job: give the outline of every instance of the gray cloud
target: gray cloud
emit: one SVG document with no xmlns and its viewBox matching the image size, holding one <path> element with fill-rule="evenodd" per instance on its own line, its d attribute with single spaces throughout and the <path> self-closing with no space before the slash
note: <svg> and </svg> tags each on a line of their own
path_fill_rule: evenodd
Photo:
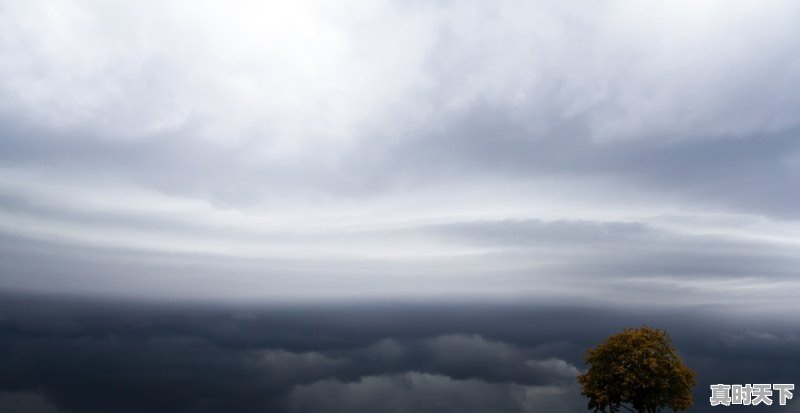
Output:
<svg viewBox="0 0 800 413">
<path fill-rule="evenodd" d="M 0 70 L 0 231 L 3 235 L 2 253 L 11 264 L 0 270 L 0 288 L 15 290 L 229 299 L 471 295 L 493 298 L 519 296 L 568 300 L 589 296 L 601 301 L 669 302 L 676 294 L 694 303 L 719 303 L 721 297 L 759 307 L 771 296 L 780 308 L 794 308 L 786 292 L 795 287 L 798 226 L 797 90 L 798 6 L 786 1 L 763 6 L 687 2 L 650 8 L 624 1 L 586 7 L 546 2 L 409 4 L 391 1 L 348 7 L 312 1 L 301 5 L 150 4 L 143 6 L 94 4 L 3 4 L 1 58 L 10 63 Z"/>
<path fill-rule="evenodd" d="M 360 364 L 377 367 L 376 373 L 394 372 L 399 374 L 408 371 L 435 374 L 442 374 L 455 379 L 466 380 L 479 378 L 486 382 L 514 383 L 536 385 L 554 385 L 559 386 L 573 381 L 578 372 L 574 366 L 558 358 L 534 359 L 535 349 L 527 349 L 501 342 L 488 340 L 478 335 L 461 335 L 451 334 L 417 340 L 384 339 L 367 347 L 358 354 Z"/>
<path fill-rule="evenodd" d="M 419 287 L 408 280 L 425 279 L 425 293 L 442 300 L 471 298 L 481 301 L 494 301 L 505 297 L 550 300 L 621 300 L 664 304 L 714 304 L 732 308 L 744 305 L 754 308 L 788 311 L 796 305 L 791 292 L 796 286 L 797 255 L 794 246 L 783 241 L 722 234 L 689 234 L 663 228 L 658 223 L 524 220 L 470 221 L 399 228 L 354 231 L 332 230 L 313 233 L 278 232 L 274 233 L 212 226 L 159 227 L 157 220 L 150 224 L 153 231 L 204 247 L 219 242 L 246 240 L 265 250 L 290 251 L 295 248 L 305 248 L 304 254 L 239 255 L 187 249 L 153 252 L 145 242 L 139 249 L 57 241 L 6 235 L 0 239 L 0 253 L 4 258 L 3 287 L 10 290 L 108 294 L 113 296 L 174 298 L 177 290 L 184 299 L 308 300 L 346 298 L 396 298 L 420 295 Z M 423 244 L 443 251 L 442 255 L 414 256 Z M 148 222 L 146 217 L 122 227 L 132 230 Z M 344 253 L 328 249 L 333 243 L 345 249 Z M 348 289 L 347 285 L 359 285 L 357 290 Z"/>
<path fill-rule="evenodd" d="M 388 411 L 586 411 L 573 379 L 583 367 L 583 352 L 620 328 L 646 324 L 668 328 L 685 362 L 698 371 L 697 411 L 704 411 L 709 383 L 798 383 L 797 270 L 800 266 L 800 140 L 800 63 L 800 4 L 793 2 L 678 1 L 659 5 L 624 0 L 580 5 L 561 2 L 401 2 L 396 0 L 274 3 L 189 1 L 120 3 L 0 1 L 0 222 L 0 410 L 43 412 Z"/>
<path fill-rule="evenodd" d="M 19 405 L 42 411 L 166 412 L 265 411 L 372 411 L 393 408 L 397 411 L 535 411 L 585 411 L 585 400 L 579 393 L 574 376 L 584 368 L 583 353 L 619 329 L 645 323 L 668 330 L 684 362 L 698 372 L 695 411 L 714 411 L 705 402 L 709 383 L 796 382 L 798 365 L 797 328 L 792 320 L 775 318 L 765 321 L 760 313 L 733 314 L 721 309 L 698 306 L 657 310 L 650 306 L 628 306 L 619 310 L 600 307 L 571 307 L 561 305 L 455 303 L 410 305 L 406 303 L 260 304 L 186 303 L 15 295 L 5 295 L 0 303 L 0 405 L 14 411 Z"/>
<path fill-rule="evenodd" d="M 582 411 L 580 405 L 566 395 L 567 391 L 560 387 L 548 387 L 522 386 L 510 384 L 491 384 L 475 380 L 455 380 L 446 376 L 439 376 L 421 373 L 407 373 L 402 375 L 386 376 L 372 376 L 361 378 L 358 382 L 348 383 L 333 380 L 320 382 L 295 388 L 290 396 L 291 411 L 308 412 L 371 412 L 377 410 L 395 412 L 433 412 L 450 411 L 473 412 L 533 412 L 545 408 L 556 408 L 560 411 Z"/>
<path fill-rule="evenodd" d="M 2 391 L 0 394 L 0 407 L 3 411 L 16 412 L 39 413 L 63 413 L 66 411 L 60 409 L 55 406 L 46 398 L 33 392 L 10 392 Z"/>
</svg>

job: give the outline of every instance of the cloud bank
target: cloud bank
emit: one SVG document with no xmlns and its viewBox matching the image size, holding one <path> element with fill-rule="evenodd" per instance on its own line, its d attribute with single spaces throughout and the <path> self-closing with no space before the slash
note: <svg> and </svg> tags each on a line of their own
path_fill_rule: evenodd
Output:
<svg viewBox="0 0 800 413">
<path fill-rule="evenodd" d="M 727 318 L 724 311 L 707 309 L 618 311 L 592 307 L 526 305 L 448 304 L 290 305 L 275 306 L 156 304 L 143 301 L 122 303 L 112 300 L 71 299 L 22 295 L 6 296 L 0 305 L 0 407 L 3 411 L 58 412 L 208 412 L 227 411 L 316 412 L 420 411 L 425 412 L 586 412 L 586 401 L 580 394 L 575 378 L 584 368 L 583 353 L 623 327 L 648 323 L 668 330 L 684 362 L 698 373 L 694 411 L 715 411 L 706 403 L 709 383 L 796 382 L 799 361 L 797 325 L 791 320 L 765 319 L 759 316 Z"/>
</svg>

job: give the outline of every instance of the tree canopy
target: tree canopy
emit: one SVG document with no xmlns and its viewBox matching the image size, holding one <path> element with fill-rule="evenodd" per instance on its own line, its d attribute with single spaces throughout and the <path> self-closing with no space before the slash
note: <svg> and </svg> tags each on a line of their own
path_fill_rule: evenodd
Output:
<svg viewBox="0 0 800 413">
<path fill-rule="evenodd" d="M 645 326 L 640 328 L 626 329 L 622 332 L 611 336 L 595 348 L 587 351 L 584 359 L 589 366 L 588 372 L 577 376 L 583 395 L 589 398 L 588 407 L 595 412 L 619 412 L 621 408 L 632 412 L 647 413 L 656 413 L 667 407 L 675 411 L 685 410 L 692 405 L 691 389 L 695 384 L 695 372 L 685 366 L 677 354 L 666 331 Z"/>
</svg>

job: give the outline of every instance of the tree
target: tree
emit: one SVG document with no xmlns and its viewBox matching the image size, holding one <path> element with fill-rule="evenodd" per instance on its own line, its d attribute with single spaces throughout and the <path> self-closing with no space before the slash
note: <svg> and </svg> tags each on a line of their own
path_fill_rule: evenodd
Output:
<svg viewBox="0 0 800 413">
<path fill-rule="evenodd" d="M 626 329 L 622 332 L 611 336 L 595 348 L 587 351 L 585 361 L 590 366 L 587 372 L 577 377 L 583 394 L 589 399 L 588 408 L 596 412 L 619 412 L 621 407 L 631 412 L 648 413 L 656 413 L 667 407 L 675 411 L 684 410 L 692 405 L 691 389 L 695 384 L 695 372 L 684 365 L 676 352 L 666 331 L 645 326 L 637 329 Z"/>
</svg>

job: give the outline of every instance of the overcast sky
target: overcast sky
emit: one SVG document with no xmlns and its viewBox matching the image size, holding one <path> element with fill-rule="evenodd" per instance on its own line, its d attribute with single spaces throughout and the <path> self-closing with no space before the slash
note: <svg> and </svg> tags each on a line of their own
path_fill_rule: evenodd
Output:
<svg viewBox="0 0 800 413">
<path fill-rule="evenodd" d="M 709 383 L 798 383 L 800 368 L 800 334 L 796 319 L 776 324 L 774 316 L 750 320 L 728 317 L 717 308 L 699 312 L 696 308 L 626 311 L 576 305 L 542 306 L 538 304 L 386 304 L 261 306 L 241 305 L 188 306 L 99 299 L 54 298 L 1 292 L 0 305 L 0 408 L 3 412 L 48 413 L 168 413 L 265 412 L 286 413 L 327 412 L 342 413 L 403 412 L 426 413 L 587 413 L 587 399 L 581 395 L 575 377 L 586 370 L 583 354 L 613 332 L 645 322 L 667 329 L 684 363 L 698 373 L 691 413 L 720 412 L 709 404 Z M 777 390 L 771 406 L 750 406 L 749 412 L 800 413 L 797 391 L 786 406 L 779 406 Z"/>
<path fill-rule="evenodd" d="M 0 1 L 0 289 L 22 291 L 229 299 L 412 298 L 438 297 L 541 298 L 672 305 L 736 303 L 769 310 L 796 308 L 800 246 L 800 3 L 793 1 L 607 2 L 348 1 L 214 2 Z"/>
</svg>

